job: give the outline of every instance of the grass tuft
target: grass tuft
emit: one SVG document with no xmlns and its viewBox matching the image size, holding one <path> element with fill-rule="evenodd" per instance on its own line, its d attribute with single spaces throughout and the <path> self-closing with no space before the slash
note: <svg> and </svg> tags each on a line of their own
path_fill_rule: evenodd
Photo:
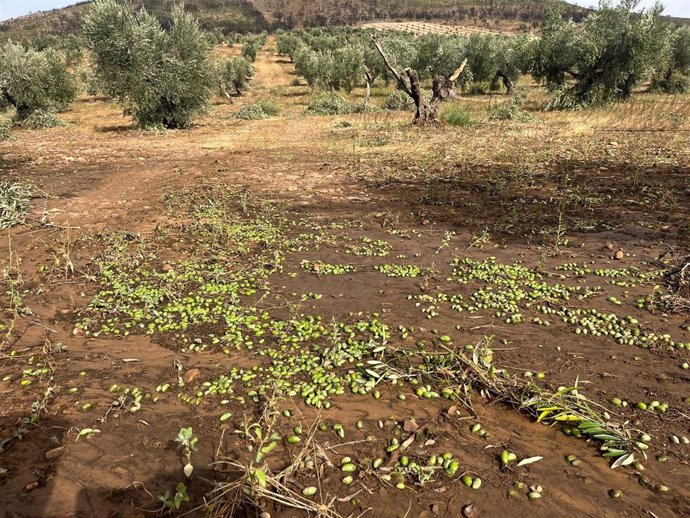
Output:
<svg viewBox="0 0 690 518">
<path fill-rule="evenodd" d="M 476 123 L 469 113 L 463 108 L 459 106 L 452 106 L 442 114 L 442 120 L 449 125 L 459 127 L 473 127 Z"/>
<path fill-rule="evenodd" d="M 244 106 L 234 114 L 235 118 L 243 120 L 260 120 L 269 118 L 279 114 L 280 110 L 275 101 L 267 100 L 269 101 L 261 101 Z"/>
</svg>

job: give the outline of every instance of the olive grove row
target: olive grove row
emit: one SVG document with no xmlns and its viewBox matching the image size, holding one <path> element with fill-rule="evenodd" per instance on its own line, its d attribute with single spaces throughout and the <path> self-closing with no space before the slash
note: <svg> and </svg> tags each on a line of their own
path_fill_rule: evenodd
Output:
<svg viewBox="0 0 690 518">
<path fill-rule="evenodd" d="M 548 13 L 539 36 L 508 36 L 477 34 L 467 37 L 433 34 L 420 36 L 394 32 L 375 34 L 355 28 L 323 28 L 277 32 L 277 51 L 293 61 L 297 73 L 314 89 L 349 92 L 358 87 L 369 89 L 377 83 L 395 84 L 400 92 L 415 100 L 418 120 L 435 122 L 438 103 L 452 96 L 456 87 L 470 94 L 501 89 L 510 94 L 523 74 L 546 86 L 551 95 L 548 109 L 571 109 L 624 100 L 641 87 L 669 93 L 690 92 L 690 29 L 676 27 L 661 16 L 661 7 L 635 13 L 639 0 L 621 0 L 616 6 L 603 1 L 600 9 L 579 24 L 567 19 L 556 8 Z M 72 36 L 61 49 L 23 46 L 9 41 L 0 48 L 0 110 L 13 109 L 16 123 L 21 124 L 40 113 L 42 117 L 68 107 L 78 95 L 78 75 L 94 91 L 98 91 L 117 101 L 140 127 L 187 128 L 193 117 L 207 110 L 213 91 L 219 91 L 229 99 L 247 89 L 253 73 L 252 63 L 267 40 L 267 33 L 237 36 L 235 42 L 242 45 L 241 55 L 222 60 L 212 57 L 214 38 L 200 29 L 198 21 L 180 7 L 175 7 L 165 30 L 154 16 L 117 0 L 95 0 L 89 10 L 82 31 L 90 67 L 81 66 L 82 52 Z M 432 96 L 422 94 L 422 87 L 431 84 Z"/>
</svg>

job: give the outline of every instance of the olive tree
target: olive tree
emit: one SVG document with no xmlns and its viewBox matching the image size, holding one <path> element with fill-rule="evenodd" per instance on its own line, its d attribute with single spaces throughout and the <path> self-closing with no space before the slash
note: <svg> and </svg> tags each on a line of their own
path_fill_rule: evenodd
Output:
<svg viewBox="0 0 690 518">
<path fill-rule="evenodd" d="M 429 34 L 418 37 L 414 40 L 413 44 L 416 50 L 413 54 L 414 61 L 407 66 L 410 66 L 419 72 L 422 79 L 428 79 L 438 75 L 450 76 L 457 67 L 459 62 L 465 56 L 467 44 L 465 39 L 446 35 L 434 34 Z"/>
<path fill-rule="evenodd" d="M 296 51 L 294 58 L 296 72 L 307 80 L 308 84 L 313 88 L 319 88 L 327 90 L 343 90 L 349 93 L 364 80 L 366 68 L 364 62 L 364 55 L 362 49 L 355 45 L 349 45 L 330 51 L 326 50 L 318 52 L 306 46 L 302 47 Z"/>
<path fill-rule="evenodd" d="M 480 84 L 487 84 L 492 89 L 496 90 L 501 83 L 504 87 L 507 94 L 514 92 L 514 84 L 523 72 L 528 71 L 530 66 L 530 40 L 523 36 L 500 36 L 473 34 L 467 41 L 464 51 L 464 55 L 468 60 L 467 70 L 473 82 Z"/>
<path fill-rule="evenodd" d="M 294 31 L 288 32 L 279 32 L 277 36 L 277 54 L 289 56 L 291 62 L 294 62 L 294 56 L 297 50 L 304 45 L 305 45 L 301 37 Z"/>
<path fill-rule="evenodd" d="M 639 0 L 621 0 L 618 5 L 602 0 L 599 10 L 593 13 L 580 25 L 564 20 L 560 13 L 554 11 L 547 17 L 541 39 L 535 43 L 532 73 L 536 79 L 542 81 L 552 90 L 558 90 L 558 95 L 549 105 L 553 108 L 569 108 L 585 106 L 629 98 L 634 88 L 648 78 L 668 47 L 671 33 L 661 17 L 662 8 L 658 5 L 640 14 L 633 11 L 639 4 Z"/>
<path fill-rule="evenodd" d="M 683 93 L 690 92 L 690 28 L 683 27 L 678 29 L 673 33 L 667 54 L 664 59 L 660 61 L 655 71 L 652 81 L 652 90 L 655 90 L 667 93 Z"/>
<path fill-rule="evenodd" d="M 253 66 L 244 58 L 240 56 L 235 56 L 228 60 L 220 66 L 219 74 L 221 89 L 222 93 L 230 100 L 230 96 L 228 90 L 233 91 L 238 95 L 249 88 L 249 82 L 254 74 Z"/>
<path fill-rule="evenodd" d="M 266 44 L 267 38 L 267 33 L 262 33 L 258 34 L 249 34 L 243 37 L 243 45 L 241 53 L 242 57 L 251 63 L 255 61 L 259 50 Z"/>
<path fill-rule="evenodd" d="M 319 70 L 320 63 L 318 54 L 306 45 L 296 49 L 293 55 L 292 59 L 295 65 L 295 69 L 296 73 L 304 78 L 312 89 L 317 88 L 320 73 Z"/>
<path fill-rule="evenodd" d="M 209 58 L 209 45 L 206 36 L 193 16 L 177 6 L 172 10 L 169 30 L 164 30 L 156 18 L 143 9 L 134 12 L 131 3 L 115 0 L 95 0 L 85 18 L 84 33 L 92 53 L 96 76 L 106 93 L 120 102 L 126 114 L 132 115 L 140 127 L 185 128 L 190 124 L 192 117 L 207 110 L 212 89 L 215 83 L 214 70 Z"/>
<path fill-rule="evenodd" d="M 63 111 L 76 99 L 77 93 L 76 82 L 68 70 L 59 52 L 51 48 L 40 51 L 27 48 L 20 44 L 7 42 L 0 49 L 0 109 L 12 107 L 16 110 L 16 121 L 21 122 L 38 111 Z"/>
<path fill-rule="evenodd" d="M 374 46 L 379 53 L 390 73 L 396 79 L 398 88 L 407 94 L 413 101 L 416 108 L 415 123 L 420 125 L 435 124 L 439 123 L 439 110 L 442 103 L 453 97 L 453 84 L 463 72 L 467 64 L 466 58 L 449 77 L 440 74 L 435 75 L 432 80 L 432 96 L 430 100 L 424 95 L 421 84 L 419 71 L 408 67 L 401 72 L 396 65 L 390 58 L 381 43 L 372 34 L 371 39 Z"/>
</svg>

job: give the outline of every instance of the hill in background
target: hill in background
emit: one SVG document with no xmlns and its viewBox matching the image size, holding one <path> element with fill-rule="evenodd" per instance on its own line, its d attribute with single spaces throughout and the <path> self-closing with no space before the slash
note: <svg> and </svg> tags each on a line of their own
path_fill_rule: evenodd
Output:
<svg viewBox="0 0 690 518">
<path fill-rule="evenodd" d="M 197 16 L 205 29 L 224 33 L 257 31 L 284 28 L 331 25 L 353 25 L 373 21 L 418 20 L 441 21 L 447 23 L 484 25 L 504 21 L 516 22 L 526 28 L 537 25 L 543 18 L 545 1 L 541 0 L 186 0 L 185 7 Z M 0 23 L 0 40 L 12 39 L 16 41 L 28 40 L 47 35 L 61 35 L 79 33 L 83 17 L 91 2 L 82 2 L 75 5 L 47 12 L 34 14 Z M 135 0 L 134 5 L 142 5 L 162 19 L 168 14 L 175 0 Z M 584 17 L 589 10 L 566 3 L 569 14 L 576 19 Z"/>
</svg>

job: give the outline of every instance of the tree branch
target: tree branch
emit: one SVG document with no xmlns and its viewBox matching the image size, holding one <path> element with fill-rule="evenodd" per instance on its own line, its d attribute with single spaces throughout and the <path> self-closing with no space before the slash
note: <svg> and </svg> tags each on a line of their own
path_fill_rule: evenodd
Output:
<svg viewBox="0 0 690 518">
<path fill-rule="evenodd" d="M 374 45 L 378 52 L 381 56 L 386 66 L 390 71 L 396 79 L 401 87 L 406 93 L 412 97 L 414 97 L 413 93 L 410 87 L 395 67 L 391 64 L 382 47 L 374 35 L 372 33 L 371 38 Z"/>
</svg>

